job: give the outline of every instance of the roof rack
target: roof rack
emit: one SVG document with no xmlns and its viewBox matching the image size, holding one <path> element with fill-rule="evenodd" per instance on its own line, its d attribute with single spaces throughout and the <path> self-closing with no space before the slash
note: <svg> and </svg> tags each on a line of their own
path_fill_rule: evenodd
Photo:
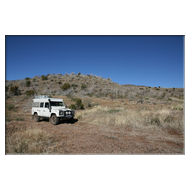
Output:
<svg viewBox="0 0 190 190">
<path fill-rule="evenodd" d="M 40 96 L 35 96 L 35 99 L 39 99 L 50 98 L 50 96 L 48 95 L 38 95 Z"/>
</svg>

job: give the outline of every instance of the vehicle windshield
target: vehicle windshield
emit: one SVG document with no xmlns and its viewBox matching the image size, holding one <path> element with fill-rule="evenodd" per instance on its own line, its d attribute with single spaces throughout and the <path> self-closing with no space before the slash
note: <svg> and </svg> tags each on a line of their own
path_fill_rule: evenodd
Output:
<svg viewBox="0 0 190 190">
<path fill-rule="evenodd" d="M 62 102 L 50 102 L 50 105 L 53 106 L 64 106 L 64 103 Z"/>
</svg>

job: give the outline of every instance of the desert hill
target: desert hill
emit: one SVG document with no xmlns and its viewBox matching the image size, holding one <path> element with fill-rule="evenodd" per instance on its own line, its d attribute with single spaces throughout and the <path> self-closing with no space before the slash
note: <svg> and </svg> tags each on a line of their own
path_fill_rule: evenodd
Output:
<svg viewBox="0 0 190 190">
<path fill-rule="evenodd" d="M 53 74 L 32 77 L 20 80 L 6 81 L 5 91 L 6 99 L 5 135 L 6 139 L 5 145 L 6 149 L 6 154 L 184 154 L 184 88 L 172 88 L 152 87 L 133 85 L 122 85 L 112 82 L 110 78 L 106 79 L 92 75 L 72 74 L 69 75 Z M 45 94 L 53 97 L 62 98 L 68 107 L 72 106 L 77 98 L 82 100 L 83 109 L 75 109 L 75 117 L 74 122 L 66 122 L 60 123 L 56 126 L 52 125 L 48 120 L 42 120 L 36 123 L 32 118 L 31 112 L 32 104 L 32 100 L 35 95 L 42 95 Z"/>
<path fill-rule="evenodd" d="M 112 82 L 110 78 L 104 79 L 100 76 L 87 75 L 83 75 L 79 73 L 76 76 L 73 72 L 72 74 L 66 74 L 64 75 L 60 74 L 54 75 L 56 74 L 49 74 L 46 76 L 44 75 L 40 76 L 36 76 L 32 78 L 27 78 L 20 80 L 6 81 L 6 97 L 10 97 L 14 95 L 28 95 L 26 96 L 41 95 L 61 96 L 76 97 L 84 98 L 87 97 L 96 97 L 94 98 L 108 97 L 112 99 L 124 98 L 130 101 L 149 100 L 158 100 L 169 101 L 172 97 L 180 99 L 184 98 L 184 88 L 172 88 L 152 87 L 132 85 L 121 85 L 117 83 Z"/>
</svg>

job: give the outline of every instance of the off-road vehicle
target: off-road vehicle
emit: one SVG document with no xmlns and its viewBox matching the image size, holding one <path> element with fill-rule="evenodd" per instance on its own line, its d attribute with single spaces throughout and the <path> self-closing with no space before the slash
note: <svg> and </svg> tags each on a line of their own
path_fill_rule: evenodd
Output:
<svg viewBox="0 0 190 190">
<path fill-rule="evenodd" d="M 54 125 L 58 124 L 60 120 L 67 120 L 67 119 L 71 120 L 74 118 L 75 112 L 76 111 L 67 108 L 64 103 L 62 99 L 56 98 L 50 98 L 49 96 L 45 95 L 41 96 L 36 96 L 35 99 L 33 99 L 32 111 L 32 115 L 35 121 L 38 122 L 39 122 L 41 118 L 49 118 L 49 119 L 53 125 Z"/>
</svg>

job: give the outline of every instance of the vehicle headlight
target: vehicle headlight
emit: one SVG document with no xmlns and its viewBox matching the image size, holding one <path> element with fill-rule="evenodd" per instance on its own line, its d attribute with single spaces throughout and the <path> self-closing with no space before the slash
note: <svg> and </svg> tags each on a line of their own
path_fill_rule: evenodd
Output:
<svg viewBox="0 0 190 190">
<path fill-rule="evenodd" d="M 64 114 L 63 111 L 59 111 L 59 115 L 63 115 Z"/>
</svg>

